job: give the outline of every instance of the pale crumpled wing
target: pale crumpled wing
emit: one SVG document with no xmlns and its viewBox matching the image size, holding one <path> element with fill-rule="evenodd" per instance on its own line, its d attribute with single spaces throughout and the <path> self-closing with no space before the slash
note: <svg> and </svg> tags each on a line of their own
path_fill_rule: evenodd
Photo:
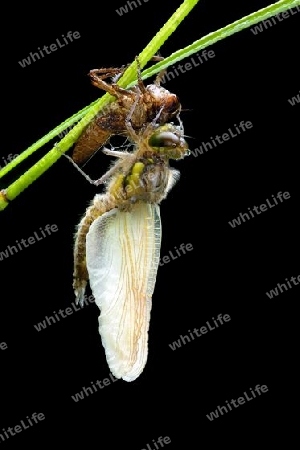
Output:
<svg viewBox="0 0 300 450">
<path fill-rule="evenodd" d="M 132 381 L 140 375 L 146 363 L 148 351 L 148 333 L 153 293 L 159 261 L 161 240 L 161 226 L 159 205 L 154 204 L 136 203 L 130 212 L 121 211 L 115 208 L 101 216 L 93 222 L 87 235 L 87 265 L 91 288 L 97 304 L 101 312 L 99 319 L 99 330 L 105 350 L 107 362 L 113 375 L 117 378 L 122 378 L 127 381 Z"/>
</svg>

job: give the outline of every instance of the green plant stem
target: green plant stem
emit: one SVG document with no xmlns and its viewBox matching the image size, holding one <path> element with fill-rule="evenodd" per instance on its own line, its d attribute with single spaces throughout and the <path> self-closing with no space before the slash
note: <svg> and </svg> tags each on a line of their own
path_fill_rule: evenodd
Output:
<svg viewBox="0 0 300 450">
<path fill-rule="evenodd" d="M 261 21 L 263 21 L 288 9 L 290 9 L 300 4 L 300 0 L 282 0 L 258 11 L 242 18 L 220 29 L 209 34 L 194 42 L 190 45 L 173 53 L 168 57 L 147 69 L 142 74 L 142 79 L 146 79 L 154 75 L 160 71 L 205 48 L 236 33 L 252 26 Z M 127 86 L 129 89 L 136 81 Z"/>
<path fill-rule="evenodd" d="M 3 168 L 0 171 L 0 179 L 8 173 L 15 167 L 30 156 L 33 153 L 43 146 L 58 135 L 58 134 L 62 132 L 67 128 L 71 126 L 85 116 L 85 115 L 89 110 L 96 102 L 97 100 L 92 103 L 92 104 L 87 106 L 75 114 L 48 133 L 29 147 L 14 159 L 10 162 Z"/>
<path fill-rule="evenodd" d="M 46 155 L 6 189 L 0 197 L 0 210 L 4 209 L 9 204 L 7 203 L 15 198 L 50 167 L 61 157 L 62 153 L 67 151 L 76 141 L 86 126 L 98 113 L 105 105 L 114 99 L 111 95 L 106 94 L 90 106 L 85 116 L 80 121 L 59 143 L 59 147 L 52 148 Z M 184 0 L 180 6 L 171 17 L 154 37 L 142 52 L 138 55 L 141 68 L 156 54 L 158 50 L 184 19 L 198 2 L 200 0 Z M 133 81 L 136 76 L 136 60 L 126 70 L 118 83 L 122 88 Z"/>
<path fill-rule="evenodd" d="M 91 112 L 92 119 L 94 117 L 93 112 L 94 106 L 97 110 L 101 99 L 98 99 L 71 117 L 55 128 L 24 151 L 17 157 L 0 170 L 0 178 L 4 177 L 9 172 L 33 153 L 51 140 L 64 130 L 80 120 L 88 113 Z M 157 52 L 160 47 L 199 0 L 186 0 L 175 12 L 171 18 L 162 28 L 139 55 L 139 61 L 141 68 L 145 66 L 149 59 Z M 127 87 L 128 83 L 133 84 L 132 80 L 136 79 L 136 65 L 135 60 L 127 69 L 118 82 L 121 87 Z M 85 122 L 83 123 L 84 127 L 88 122 L 89 116 L 87 116 Z M 108 101 L 110 96 L 105 96 Z M 60 144 L 60 149 L 62 152 L 62 147 Z"/>
<path fill-rule="evenodd" d="M 62 153 L 68 150 L 79 137 L 84 128 L 107 103 L 114 99 L 110 95 L 106 94 L 98 100 L 77 113 L 57 127 L 24 152 L 17 158 L 0 171 L 0 178 L 35 150 L 43 145 L 62 131 L 83 117 L 83 119 L 59 142 L 59 150 L 55 147 L 37 163 L 16 181 L 5 190 L 5 194 L 8 199 L 12 200 L 59 159 Z M 173 64 L 233 34 L 300 4 L 300 0 L 281 0 L 277 2 L 249 15 L 242 18 L 222 28 L 207 35 L 188 46 L 175 52 L 163 60 L 142 72 L 142 78 L 146 79 Z M 139 55 L 139 60 L 142 68 L 147 63 L 152 56 L 156 54 L 160 47 L 196 4 L 198 0 L 184 1 L 179 8 Z M 123 87 L 129 88 L 136 83 L 136 62 L 134 61 L 123 74 L 118 83 Z M 0 195 L 0 210 L 5 208 L 8 204 L 5 198 Z M 22 156 L 27 152 L 26 156 Z"/>
</svg>

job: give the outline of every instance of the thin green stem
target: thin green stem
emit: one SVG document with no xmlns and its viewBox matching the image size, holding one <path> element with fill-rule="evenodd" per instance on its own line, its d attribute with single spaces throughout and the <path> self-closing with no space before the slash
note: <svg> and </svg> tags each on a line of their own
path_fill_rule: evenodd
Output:
<svg viewBox="0 0 300 450">
<path fill-rule="evenodd" d="M 190 45 L 173 53 L 168 57 L 142 72 L 142 79 L 146 79 L 154 75 L 160 71 L 205 48 L 236 33 L 252 26 L 261 21 L 263 21 L 288 9 L 290 9 L 300 4 L 300 0 L 281 0 L 276 3 L 255 12 L 236 21 L 231 24 L 209 34 L 194 42 Z M 128 88 L 135 84 L 136 80 L 134 82 L 127 86 Z"/>
<path fill-rule="evenodd" d="M 55 147 L 36 164 L 5 190 L 5 194 L 8 199 L 12 200 L 60 158 L 61 154 L 69 149 L 76 141 L 85 127 L 103 107 L 113 100 L 112 96 L 106 94 L 64 122 L 30 147 L 17 158 L 0 171 L 0 178 L 29 155 L 54 137 L 59 133 L 82 118 L 82 120 L 59 142 L 59 150 Z M 175 52 L 163 60 L 142 72 L 142 78 L 146 79 L 156 74 L 160 71 L 193 54 L 235 33 L 252 26 L 259 22 L 267 19 L 286 10 L 294 7 L 300 4 L 300 0 L 281 0 L 277 2 L 249 15 L 242 18 L 224 27 L 205 36 L 186 47 Z M 139 59 L 142 68 L 144 67 L 151 57 L 156 54 L 159 49 L 167 39 L 196 4 L 199 0 L 185 0 L 169 20 L 155 36 L 140 54 Z M 117 84 L 128 89 L 136 83 L 136 62 L 134 61 L 127 69 Z M 0 195 L 0 210 L 5 208 L 8 204 L 4 197 Z"/>
<path fill-rule="evenodd" d="M 98 113 L 102 108 L 114 99 L 111 95 L 106 94 L 88 108 L 88 111 L 80 121 L 59 143 L 59 147 L 52 148 L 46 155 L 6 189 L 4 193 L 0 196 L 0 210 L 5 208 L 8 204 L 7 200 L 11 201 L 15 198 L 50 167 L 61 157 L 62 153 L 67 151 L 76 141 L 86 126 Z M 142 68 L 158 51 L 158 50 L 184 19 L 198 2 L 200 0 L 185 0 L 140 54 L 139 59 Z M 118 84 L 123 87 L 133 81 L 136 76 L 136 62 L 134 61 L 126 70 L 120 79 Z M 53 136 L 49 138 L 49 133 L 47 139 L 50 140 Z"/>
<path fill-rule="evenodd" d="M 9 163 L 5 167 L 0 170 L 0 179 L 8 173 L 15 167 L 30 156 L 33 153 L 43 146 L 67 128 L 71 126 L 76 122 L 83 118 L 89 110 L 96 102 L 95 100 L 92 104 L 87 106 L 75 114 L 48 133 L 29 147 Z"/>
<path fill-rule="evenodd" d="M 170 66 L 195 53 L 196 52 L 205 48 L 220 40 L 270 17 L 300 4 L 300 0 L 282 0 L 278 2 L 245 17 L 196 41 L 188 46 L 175 52 L 165 59 L 142 72 L 142 78 L 146 79 L 156 74 L 161 70 Z M 4 167 L 0 172 L 0 179 L 4 176 L 11 170 L 33 153 L 63 131 L 84 117 L 99 100 L 98 99 L 68 119 L 31 146 L 20 155 Z M 121 81 L 123 87 L 129 88 L 136 83 L 136 78 L 131 83 L 127 84 L 124 80 L 125 73 Z M 143 54 L 146 50 L 153 42 L 153 39 L 149 45 L 139 56 L 142 67 L 144 64 L 144 58 Z M 134 63 L 132 63 L 134 78 L 136 74 Z M 162 34 L 162 30 L 158 33 Z"/>
</svg>

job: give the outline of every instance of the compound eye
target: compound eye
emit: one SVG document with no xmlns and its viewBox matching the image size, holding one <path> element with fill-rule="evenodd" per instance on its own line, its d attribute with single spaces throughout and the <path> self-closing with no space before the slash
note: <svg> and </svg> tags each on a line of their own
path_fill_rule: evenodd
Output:
<svg viewBox="0 0 300 450">
<path fill-rule="evenodd" d="M 149 145 L 152 147 L 174 147 L 174 148 L 180 145 L 180 138 L 175 134 L 171 132 L 167 131 L 163 131 L 161 132 L 155 133 L 150 137 L 149 141 Z"/>
</svg>

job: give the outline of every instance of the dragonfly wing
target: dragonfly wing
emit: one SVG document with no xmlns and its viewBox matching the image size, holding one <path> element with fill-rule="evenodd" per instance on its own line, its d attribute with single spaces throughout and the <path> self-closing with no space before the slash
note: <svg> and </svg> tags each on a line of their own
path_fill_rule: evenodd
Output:
<svg viewBox="0 0 300 450">
<path fill-rule="evenodd" d="M 136 203 L 130 212 L 125 212 L 115 208 L 96 219 L 90 228 L 87 238 L 87 265 L 91 287 L 97 304 L 101 312 L 99 318 L 99 330 L 105 350 L 107 362 L 114 376 L 131 382 L 138 377 L 146 364 L 148 349 L 148 333 L 153 293 L 159 261 L 161 240 L 161 226 L 159 205 L 154 204 Z"/>
</svg>

